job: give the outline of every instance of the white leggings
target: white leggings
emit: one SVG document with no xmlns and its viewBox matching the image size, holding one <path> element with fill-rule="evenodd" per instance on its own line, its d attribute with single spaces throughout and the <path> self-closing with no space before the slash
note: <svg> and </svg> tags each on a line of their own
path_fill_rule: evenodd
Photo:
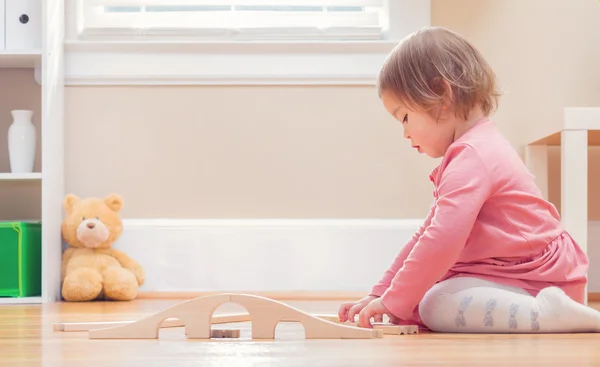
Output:
<svg viewBox="0 0 600 367">
<path fill-rule="evenodd" d="M 600 332 L 600 312 L 576 302 L 567 296 L 560 288 L 554 287 L 545 288 L 535 298 L 523 289 L 511 287 L 472 277 L 457 277 L 438 283 L 428 291 L 419 304 L 419 313 L 424 324 L 434 332 L 467 333 L 551 333 Z"/>
</svg>

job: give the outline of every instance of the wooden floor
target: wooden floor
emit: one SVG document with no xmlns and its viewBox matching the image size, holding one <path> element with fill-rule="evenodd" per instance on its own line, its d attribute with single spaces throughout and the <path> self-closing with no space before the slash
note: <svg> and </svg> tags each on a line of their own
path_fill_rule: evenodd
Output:
<svg viewBox="0 0 600 367">
<path fill-rule="evenodd" d="M 281 324 L 276 328 L 276 340 L 252 341 L 250 323 L 214 325 L 214 328 L 241 328 L 241 338 L 205 341 L 185 339 L 183 328 L 162 329 L 158 340 L 87 340 L 87 333 L 53 332 L 53 323 L 58 322 L 133 320 L 161 310 L 180 301 L 174 300 L 140 300 L 128 303 L 61 303 L 46 305 L 0 305 L 0 366 L 79 366 L 203 366 L 301 366 L 305 367 L 328 366 L 511 366 L 532 366 L 535 362 L 545 366 L 600 366 L 600 334 L 556 335 L 460 335 L 425 333 L 407 336 L 386 336 L 382 339 L 364 340 L 305 340 L 302 326 L 295 323 Z M 336 313 L 339 302 L 302 302 L 284 301 L 307 312 L 320 313 Z M 246 312 L 239 305 L 228 303 L 219 307 L 215 313 Z M 597 302 L 594 308 L 600 308 Z"/>
</svg>

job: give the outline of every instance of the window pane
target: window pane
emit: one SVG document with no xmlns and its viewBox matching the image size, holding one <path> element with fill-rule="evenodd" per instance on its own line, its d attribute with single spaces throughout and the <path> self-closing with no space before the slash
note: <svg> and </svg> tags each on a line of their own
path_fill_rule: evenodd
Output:
<svg viewBox="0 0 600 367">
<path fill-rule="evenodd" d="M 249 39 L 327 39 L 381 39 L 383 23 L 383 1 L 376 0 L 223 0 L 221 5 L 216 0 L 187 0 L 181 5 L 170 5 L 167 0 L 123 0 L 120 5 L 120 0 L 81 0 L 85 3 L 89 1 L 86 6 L 83 35 L 103 35 L 120 36 L 126 38 L 130 35 L 149 38 L 164 35 L 174 40 L 178 35 L 187 39 L 195 36 L 201 39 Z M 144 6 L 132 6 L 138 4 L 149 4 Z M 231 5 L 237 3 L 242 5 Z"/>
<path fill-rule="evenodd" d="M 108 6 L 103 9 L 107 12 L 140 12 L 141 8 L 139 7 L 124 7 L 112 6 Z"/>
</svg>

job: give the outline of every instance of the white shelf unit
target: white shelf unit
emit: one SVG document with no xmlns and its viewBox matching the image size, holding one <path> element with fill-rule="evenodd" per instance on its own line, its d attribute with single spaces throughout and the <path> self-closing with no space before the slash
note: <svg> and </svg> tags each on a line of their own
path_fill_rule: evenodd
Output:
<svg viewBox="0 0 600 367">
<path fill-rule="evenodd" d="M 0 297 L 0 305 L 13 304 L 37 304 L 54 302 L 60 300 L 60 277 L 62 246 L 60 226 L 62 218 L 62 200 L 64 196 L 63 169 L 64 65 L 64 0 L 40 0 L 41 28 L 41 47 L 29 50 L 7 51 L 0 47 L 0 81 L 2 85 L 0 104 L 0 220 L 33 221 L 42 221 L 42 296 L 20 298 Z M 11 109 L 29 109 L 34 111 L 33 121 L 36 128 L 37 140 L 34 173 L 16 174 L 10 172 L 7 138 L 8 128 L 12 120 Z"/>
<path fill-rule="evenodd" d="M 41 59 L 42 51 L 38 49 L 34 50 L 26 51 L 4 51 L 0 50 L 0 68 L 34 68 L 41 64 Z"/>
<path fill-rule="evenodd" d="M 20 304 L 18 305 L 27 304 L 38 304 L 42 303 L 42 297 L 24 297 L 20 298 L 0 298 L 0 305 L 13 305 Z"/>
<path fill-rule="evenodd" d="M 13 181 L 34 180 L 41 180 L 42 176 L 41 172 L 25 173 L 9 173 L 3 172 L 1 173 L 0 174 L 0 180 L 4 181 L 8 181 L 12 180 Z"/>
</svg>

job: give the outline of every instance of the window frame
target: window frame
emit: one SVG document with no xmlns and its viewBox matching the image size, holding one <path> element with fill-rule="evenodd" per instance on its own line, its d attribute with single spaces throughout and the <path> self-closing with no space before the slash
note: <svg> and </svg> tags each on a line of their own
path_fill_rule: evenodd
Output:
<svg viewBox="0 0 600 367">
<path fill-rule="evenodd" d="M 307 41 L 183 41 L 161 40 L 152 41 L 86 40 L 78 37 L 81 28 L 77 15 L 77 0 L 66 0 L 65 67 L 65 85 L 373 85 L 381 64 L 399 40 L 419 28 L 430 25 L 431 4 L 426 0 L 388 0 L 388 15 L 391 20 L 384 40 L 346 41 L 315 40 Z"/>
</svg>

